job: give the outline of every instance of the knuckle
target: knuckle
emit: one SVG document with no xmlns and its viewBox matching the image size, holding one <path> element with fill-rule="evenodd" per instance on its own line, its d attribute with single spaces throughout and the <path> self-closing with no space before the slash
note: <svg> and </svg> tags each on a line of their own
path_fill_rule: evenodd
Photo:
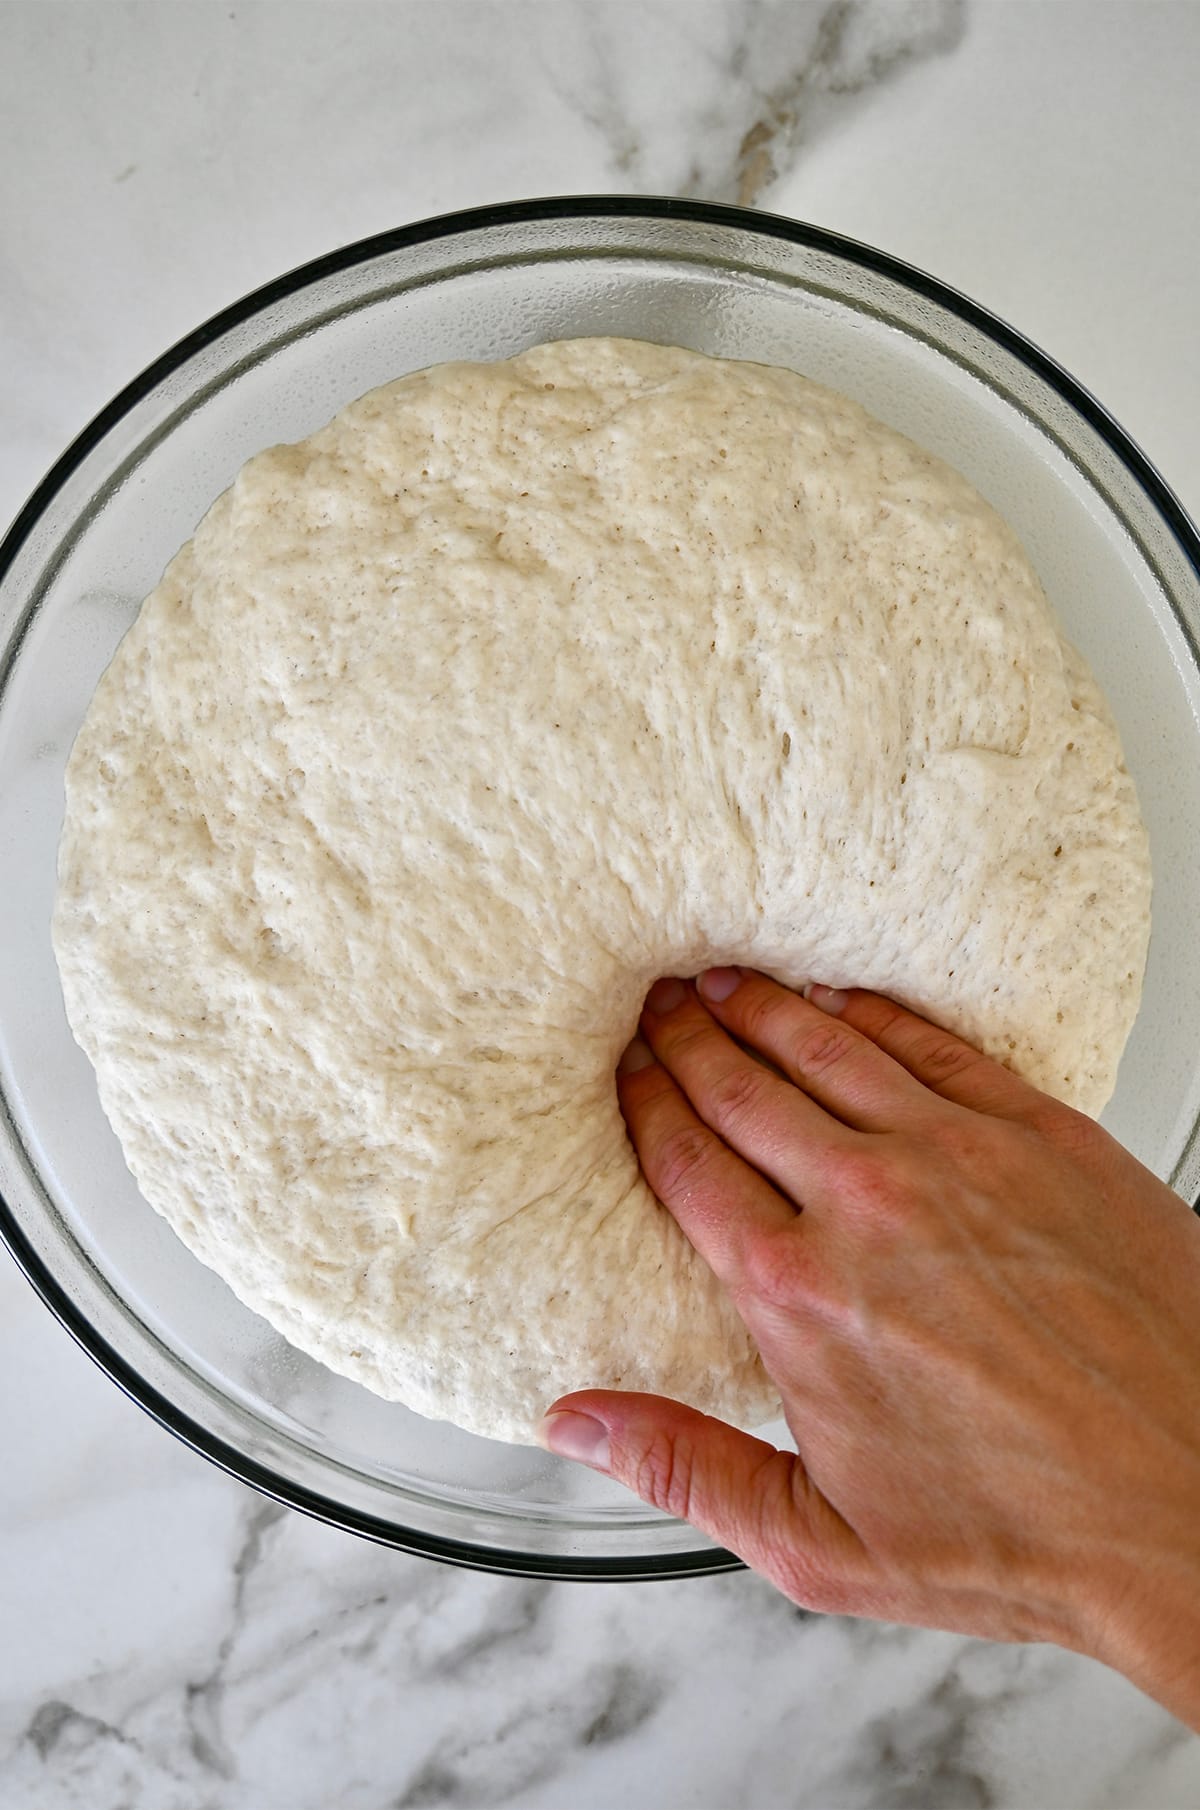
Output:
<svg viewBox="0 0 1200 1810">
<path fill-rule="evenodd" d="M 901 1178 L 898 1165 L 880 1152 L 868 1147 L 859 1148 L 851 1147 L 840 1152 L 833 1169 L 832 1178 L 840 1198 L 859 1205 L 877 1205 L 895 1193 L 899 1193 Z"/>
<path fill-rule="evenodd" d="M 933 1083 L 946 1082 L 959 1077 L 985 1060 L 976 1052 L 952 1037 L 940 1032 L 935 1032 L 918 1043 L 915 1052 L 916 1064 Z"/>
<path fill-rule="evenodd" d="M 913 1019 L 913 1015 L 904 1007 L 891 1000 L 875 995 L 864 996 L 857 995 L 855 1005 L 855 1022 L 872 1040 L 882 1042 L 891 1041 L 896 1033 L 903 1033 Z"/>
<path fill-rule="evenodd" d="M 908 1153 L 900 1148 L 849 1150 L 838 1159 L 834 1178 L 839 1197 L 860 1224 L 874 1229 L 875 1233 L 911 1228 L 927 1206 L 933 1185 L 929 1147 Z"/>
<path fill-rule="evenodd" d="M 1064 1154 L 1086 1160 L 1097 1152 L 1104 1138 L 1101 1127 L 1090 1116 L 1046 1095 L 1030 1114 L 1030 1127 L 1043 1139 Z"/>
<path fill-rule="evenodd" d="M 662 1511 L 684 1521 L 690 1518 L 695 1470 L 694 1454 L 689 1441 L 679 1433 L 673 1435 L 663 1430 L 655 1430 L 649 1442 L 634 1460 L 631 1482 L 636 1494 Z"/>
<path fill-rule="evenodd" d="M 844 1063 L 853 1055 L 856 1045 L 854 1034 L 836 1022 L 826 1019 L 815 1025 L 805 1027 L 792 1038 L 791 1057 L 794 1068 L 803 1077 L 815 1078 Z"/>
<path fill-rule="evenodd" d="M 698 1023 L 688 1022 L 671 1025 L 664 1035 L 664 1047 L 670 1058 L 677 1060 L 689 1060 L 710 1048 L 715 1040 L 716 1032 L 711 1024 L 702 1021 Z"/>
<path fill-rule="evenodd" d="M 946 1103 L 942 1109 L 930 1115 L 922 1127 L 921 1136 L 927 1153 L 954 1163 L 956 1167 L 969 1166 L 987 1171 L 1004 1158 L 1002 1144 L 1007 1125 L 975 1110 Z"/>
<path fill-rule="evenodd" d="M 811 1300 L 817 1291 L 817 1266 L 814 1252 L 808 1239 L 791 1229 L 768 1234 L 750 1242 L 745 1254 L 741 1292 L 743 1296 L 774 1308 L 792 1308 Z"/>
<path fill-rule="evenodd" d="M 748 1065 L 731 1067 L 715 1077 L 707 1090 L 707 1102 L 717 1123 L 721 1125 L 732 1125 L 754 1118 L 762 1108 L 767 1088 L 765 1072 Z"/>
<path fill-rule="evenodd" d="M 664 1138 L 654 1159 L 652 1179 L 657 1192 L 665 1198 L 677 1197 L 691 1190 L 706 1178 L 711 1169 L 717 1147 L 712 1134 L 700 1124 L 687 1124 L 671 1130 Z"/>
</svg>

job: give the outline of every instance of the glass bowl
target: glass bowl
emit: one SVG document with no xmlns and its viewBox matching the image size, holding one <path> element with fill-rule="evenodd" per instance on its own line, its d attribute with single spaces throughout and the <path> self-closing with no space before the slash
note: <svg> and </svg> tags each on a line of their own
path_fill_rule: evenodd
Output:
<svg viewBox="0 0 1200 1810">
<path fill-rule="evenodd" d="M 370 386 L 445 359 L 501 359 L 536 341 L 576 335 L 629 335 L 792 368 L 842 390 L 964 472 L 1017 528 L 1067 632 L 1091 661 L 1117 717 L 1151 835 L 1157 888 L 1145 997 L 1105 1122 L 1157 1172 L 1193 1200 L 1200 1175 L 1200 663 L 1200 541 L 1181 508 L 1135 446 L 1087 393 L 1017 333 L 935 281 L 877 252 L 804 225 L 738 210 L 674 201 L 583 198 L 532 202 L 444 217 L 349 246 L 273 282 L 193 332 L 121 393 L 66 452 L 19 515 L 0 551 L 0 1089 L 0 1228 L 36 1289 L 83 1346 L 133 1398 L 200 1453 L 279 1500 L 394 1546 L 507 1573 L 614 1578 L 712 1572 L 738 1563 L 687 1526 L 651 1511 L 609 1481 L 534 1451 L 483 1441 L 386 1403 L 293 1350 L 192 1256 L 139 1196 L 100 1108 L 91 1068 L 67 1029 L 49 934 L 66 757 L 98 677 L 166 563 L 249 455 L 274 442 L 304 437 Z"/>
</svg>

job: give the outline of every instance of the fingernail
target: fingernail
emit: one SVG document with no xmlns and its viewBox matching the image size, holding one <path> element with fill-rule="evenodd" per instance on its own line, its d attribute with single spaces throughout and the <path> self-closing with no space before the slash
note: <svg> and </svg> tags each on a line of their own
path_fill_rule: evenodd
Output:
<svg viewBox="0 0 1200 1810">
<path fill-rule="evenodd" d="M 665 978 L 656 981 L 650 990 L 646 1003 L 647 1009 L 656 1016 L 663 1015 L 675 1009 L 686 997 L 686 988 L 681 980 L 673 978 Z"/>
<path fill-rule="evenodd" d="M 630 1074 L 638 1072 L 653 1064 L 655 1057 L 649 1045 L 639 1036 L 635 1036 L 626 1048 L 620 1059 L 617 1069 L 618 1074 Z"/>
<path fill-rule="evenodd" d="M 607 1428 L 600 1422 L 586 1415 L 570 1411 L 550 1412 L 545 1416 L 539 1430 L 542 1443 L 553 1453 L 583 1463 L 600 1470 L 608 1470 L 610 1458 L 609 1434 Z"/>
<path fill-rule="evenodd" d="M 702 973 L 697 980 L 697 988 L 703 998 L 714 1003 L 719 1003 L 728 999 L 741 983 L 743 976 L 741 971 L 735 967 L 714 967 Z"/>
<path fill-rule="evenodd" d="M 817 1007 L 827 1013 L 834 1015 L 841 1013 L 849 1003 L 849 993 L 843 990 L 836 989 L 817 983 L 809 983 L 804 990 L 804 996 Z"/>
</svg>

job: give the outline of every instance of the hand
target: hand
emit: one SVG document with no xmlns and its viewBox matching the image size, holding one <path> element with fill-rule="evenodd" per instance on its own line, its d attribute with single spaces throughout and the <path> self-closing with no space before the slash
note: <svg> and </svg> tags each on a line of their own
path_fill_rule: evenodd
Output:
<svg viewBox="0 0 1200 1810">
<path fill-rule="evenodd" d="M 779 1388 L 798 1457 L 660 1397 L 581 1391 L 555 1402 L 543 1429 L 550 1448 L 608 1471 L 653 1505 L 694 1523 L 807 1607 L 1018 1640 L 1051 1640 L 1106 1660 L 1200 1727 L 1200 1226 L 1186 1205 L 1091 1120 L 1045 1096 L 961 1041 L 878 996 L 813 988 L 808 1000 L 755 973 L 715 968 L 693 983 L 658 981 L 618 1076 L 622 1108 L 650 1185 L 729 1290 Z"/>
</svg>

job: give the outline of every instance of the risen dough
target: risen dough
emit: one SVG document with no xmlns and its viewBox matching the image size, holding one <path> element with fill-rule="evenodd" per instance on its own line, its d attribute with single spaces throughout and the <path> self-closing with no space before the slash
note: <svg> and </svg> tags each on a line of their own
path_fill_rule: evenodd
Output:
<svg viewBox="0 0 1200 1810">
<path fill-rule="evenodd" d="M 614 1099 L 613 1068 L 653 978 L 739 960 L 789 982 L 859 983 L 905 999 L 1064 1098 L 1096 1112 L 1106 1099 L 1138 999 L 1148 928 L 1148 849 L 1112 722 L 1084 662 L 1058 635 L 1040 586 L 1011 532 L 962 478 L 846 400 L 790 373 L 631 341 L 544 344 L 505 364 L 441 366 L 366 395 L 308 441 L 254 457 L 171 564 L 100 683 L 70 761 L 55 932 L 68 1012 L 141 1190 L 195 1252 L 295 1344 L 375 1390 L 484 1434 L 524 1441 L 550 1398 L 577 1385 L 657 1390 L 750 1425 L 770 1415 L 774 1397 L 740 1320 L 641 1178 Z"/>
</svg>

